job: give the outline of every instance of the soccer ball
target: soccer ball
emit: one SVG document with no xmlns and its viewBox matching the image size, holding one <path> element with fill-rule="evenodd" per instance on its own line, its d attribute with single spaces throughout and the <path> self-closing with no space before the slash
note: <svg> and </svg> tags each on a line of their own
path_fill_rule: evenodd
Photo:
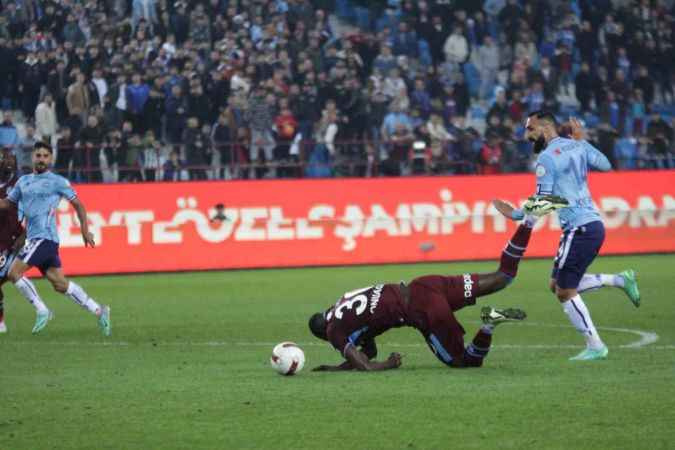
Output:
<svg viewBox="0 0 675 450">
<path fill-rule="evenodd" d="M 293 375 L 301 371 L 305 362 L 305 356 L 303 351 L 294 342 L 282 342 L 274 347 L 270 361 L 273 368 L 279 373 L 283 375 Z"/>
</svg>

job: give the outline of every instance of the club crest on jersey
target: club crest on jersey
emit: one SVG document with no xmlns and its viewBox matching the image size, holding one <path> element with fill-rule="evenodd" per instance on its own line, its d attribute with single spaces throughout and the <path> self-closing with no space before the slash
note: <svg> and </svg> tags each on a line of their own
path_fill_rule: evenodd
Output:
<svg viewBox="0 0 675 450">
<path fill-rule="evenodd" d="M 537 165 L 536 170 L 536 176 L 538 177 L 542 177 L 546 174 L 546 170 L 544 166 L 540 164 L 541 165 Z"/>
<path fill-rule="evenodd" d="M 471 274 L 463 274 L 464 288 L 464 294 L 465 298 L 471 298 L 473 295 L 473 288 L 474 282 L 471 278 Z"/>
</svg>

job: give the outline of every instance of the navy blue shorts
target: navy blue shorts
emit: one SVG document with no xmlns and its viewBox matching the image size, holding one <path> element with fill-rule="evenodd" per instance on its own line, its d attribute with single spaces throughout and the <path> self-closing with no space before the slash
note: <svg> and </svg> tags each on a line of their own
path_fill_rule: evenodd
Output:
<svg viewBox="0 0 675 450">
<path fill-rule="evenodd" d="M 61 268 L 61 262 L 58 251 L 60 245 L 53 241 L 45 239 L 34 239 L 27 240 L 24 246 L 20 251 L 17 257 L 31 267 L 36 267 L 44 274 L 50 268 Z"/>
<path fill-rule="evenodd" d="M 577 288 L 581 279 L 590 265 L 598 254 L 605 238 L 605 229 L 602 221 L 596 221 L 565 231 L 561 237 L 558 252 L 555 259 L 551 277 L 556 280 L 557 285 L 564 289 Z"/>
</svg>

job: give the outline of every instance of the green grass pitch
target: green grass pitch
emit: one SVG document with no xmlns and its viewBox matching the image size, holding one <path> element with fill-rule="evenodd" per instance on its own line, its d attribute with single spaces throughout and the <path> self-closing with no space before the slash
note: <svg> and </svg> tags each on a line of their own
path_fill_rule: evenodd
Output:
<svg viewBox="0 0 675 450">
<path fill-rule="evenodd" d="M 335 301 L 343 292 L 381 281 L 396 282 L 424 274 L 492 271 L 495 262 L 196 273 L 82 278 L 78 281 L 96 298 L 112 305 L 113 336 L 105 340 L 99 333 L 94 318 L 48 288 L 43 280 L 36 285 L 57 316 L 39 337 L 30 334 L 35 314 L 12 286 L 4 286 L 9 334 L 0 335 L 0 450 L 81 449 L 417 449 L 672 449 L 675 445 L 675 255 L 646 256 L 598 258 L 591 271 L 612 272 L 633 266 L 638 272 L 643 298 L 643 306 L 636 310 L 620 290 L 609 288 L 583 296 L 611 352 L 607 361 L 585 363 L 566 360 L 581 349 L 582 340 L 570 326 L 555 298 L 547 291 L 550 260 L 524 260 L 517 281 L 503 292 L 479 300 L 479 304 L 523 307 L 530 315 L 525 323 L 499 326 L 492 341 L 495 345 L 482 369 L 450 370 L 439 363 L 414 329 L 392 330 L 379 338 L 380 357 L 399 350 L 404 356 L 402 369 L 383 373 L 311 373 L 311 366 L 339 362 L 339 353 L 311 338 L 305 323 L 309 315 Z M 285 340 L 297 341 L 304 349 L 308 360 L 304 370 L 296 377 L 280 377 L 268 366 L 272 345 Z M 471 339 L 478 325 L 479 307 L 465 308 L 459 315 Z"/>
</svg>

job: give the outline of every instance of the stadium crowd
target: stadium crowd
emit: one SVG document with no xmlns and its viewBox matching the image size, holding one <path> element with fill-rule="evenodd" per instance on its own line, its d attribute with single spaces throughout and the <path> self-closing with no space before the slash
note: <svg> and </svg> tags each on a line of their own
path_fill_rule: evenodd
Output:
<svg viewBox="0 0 675 450">
<path fill-rule="evenodd" d="M 355 176 L 512 172 L 529 170 L 532 146 L 523 139 L 523 124 L 528 112 L 544 108 L 555 111 L 562 120 L 572 115 L 585 119 L 590 139 L 619 169 L 675 168 L 673 144 L 675 62 L 673 1 L 662 0 L 522 0 L 200 0 L 2 0 L 0 19 L 0 99 L 4 112 L 0 129 L 0 146 L 12 148 L 22 169 L 29 170 L 31 145 L 39 138 L 55 144 L 57 171 L 79 182 L 233 178 Z"/>
</svg>

